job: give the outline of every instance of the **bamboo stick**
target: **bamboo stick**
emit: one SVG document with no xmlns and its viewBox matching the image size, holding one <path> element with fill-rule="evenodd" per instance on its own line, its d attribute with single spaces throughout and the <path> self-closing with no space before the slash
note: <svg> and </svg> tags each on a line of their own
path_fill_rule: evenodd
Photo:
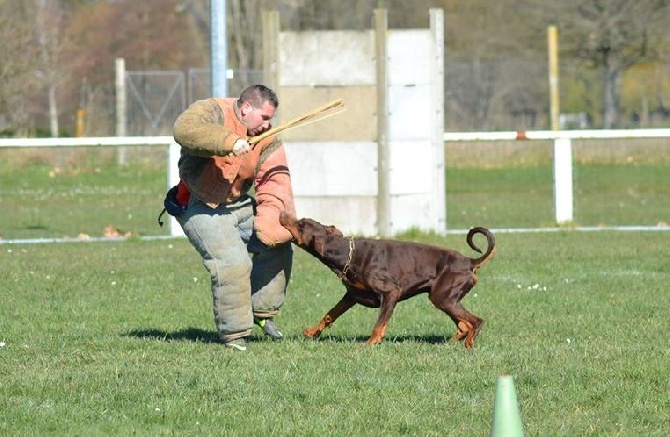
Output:
<svg viewBox="0 0 670 437">
<path fill-rule="evenodd" d="M 279 126 L 272 128 L 260 135 L 253 137 L 248 140 L 249 144 L 254 145 L 266 138 L 270 136 L 278 134 L 280 132 L 299 127 L 305 126 L 311 123 L 322 120 L 333 115 L 335 115 L 345 110 L 343 99 L 337 99 L 294 118 Z"/>
</svg>

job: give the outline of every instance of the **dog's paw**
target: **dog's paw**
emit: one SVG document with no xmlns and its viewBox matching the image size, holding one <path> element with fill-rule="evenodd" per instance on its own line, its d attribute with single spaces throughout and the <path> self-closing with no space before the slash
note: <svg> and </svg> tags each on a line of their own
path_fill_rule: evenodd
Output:
<svg viewBox="0 0 670 437">
<path fill-rule="evenodd" d="M 308 338 L 314 338 L 319 336 L 320 332 L 315 328 L 307 328 L 303 330 L 303 335 Z"/>
</svg>

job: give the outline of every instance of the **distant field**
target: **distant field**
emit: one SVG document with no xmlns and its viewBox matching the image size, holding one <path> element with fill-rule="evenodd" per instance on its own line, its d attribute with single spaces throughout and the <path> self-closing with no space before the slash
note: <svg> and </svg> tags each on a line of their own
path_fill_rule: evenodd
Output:
<svg viewBox="0 0 670 437">
<path fill-rule="evenodd" d="M 560 231 L 541 234 L 498 234 L 498 253 L 480 272 L 480 284 L 463 300 L 466 307 L 487 320 L 473 351 L 447 341 L 455 326 L 422 295 L 398 305 L 383 343 L 373 348 L 363 346 L 376 317 L 376 310 L 353 308 L 317 341 L 303 339 L 300 330 L 317 322 L 344 291 L 332 273 L 303 252 L 296 251 L 295 266 L 286 306 L 277 320 L 288 338 L 282 343 L 268 342 L 256 330 L 248 353 L 229 352 L 216 343 L 207 275 L 193 249 L 183 239 L 102 243 L 0 245 L 0 434 L 8 436 L 33 435 L 213 435 L 334 436 L 369 435 L 488 436 L 497 376 L 513 375 L 527 436 L 666 436 L 670 422 L 669 344 L 670 270 L 670 246 L 665 232 L 592 232 Z M 418 234 L 417 239 L 468 253 L 463 236 L 439 237 Z"/>
<path fill-rule="evenodd" d="M 525 228 L 550 227 L 555 225 L 552 145 L 550 141 L 479 142 L 449 144 L 446 149 L 447 222 L 449 227 L 458 229 L 480 224 L 496 228 Z M 670 195 L 670 138 L 629 140 L 573 140 L 574 226 L 667 226 L 670 221 L 670 204 L 667 200 Z"/>
<path fill-rule="evenodd" d="M 526 228 L 551 227 L 555 225 L 553 189 L 553 170 L 551 165 L 513 168 L 471 169 L 452 169 L 447 172 L 447 222 L 451 228 L 461 229 L 480 224 L 495 228 Z M 630 165 L 625 164 L 609 165 L 592 164 L 576 165 L 574 169 L 575 202 L 574 206 L 575 224 L 581 226 L 668 226 L 670 218 L 670 163 Z"/>
<path fill-rule="evenodd" d="M 113 149 L 78 149 L 0 150 L 0 207 L 4 213 L 0 217 L 0 239 L 14 239 L 78 237 L 83 234 L 99 238 L 109 226 L 123 234 L 140 235 L 167 235 L 167 229 L 157 227 L 156 218 L 161 209 L 167 176 L 165 148 L 156 147 L 130 148 L 130 166 L 117 166 Z M 493 228 L 523 228 L 554 227 L 552 148 L 549 142 L 517 142 L 508 143 L 469 143 L 449 144 L 446 149 L 447 225 L 448 229 L 465 229 L 475 224 Z M 575 142 L 574 149 L 575 226 L 657 226 L 670 224 L 670 143 L 664 139 L 621 144 Z"/>
<path fill-rule="evenodd" d="M 167 182 L 166 153 L 161 147 L 134 148 L 131 160 L 132 164 L 125 166 L 116 165 L 114 150 L 75 149 L 27 151 L 19 150 L 0 150 L 0 207 L 5 213 L 0 216 L 0 236 L 5 239 L 53 238 L 76 238 L 82 234 L 100 238 L 105 228 L 111 226 L 124 234 L 129 232 L 134 235 L 168 235 L 167 229 L 158 227 L 156 218 L 161 210 Z"/>
</svg>

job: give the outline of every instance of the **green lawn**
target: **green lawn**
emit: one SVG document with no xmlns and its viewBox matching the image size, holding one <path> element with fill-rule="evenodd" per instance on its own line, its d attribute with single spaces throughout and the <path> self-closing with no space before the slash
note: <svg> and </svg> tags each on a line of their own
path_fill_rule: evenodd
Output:
<svg viewBox="0 0 670 437">
<path fill-rule="evenodd" d="M 317 341 L 302 339 L 301 329 L 315 323 L 341 296 L 343 289 L 331 272 L 299 249 L 285 310 L 277 319 L 288 338 L 279 344 L 265 340 L 257 330 L 247 354 L 225 350 L 215 341 L 207 276 L 193 249 L 183 239 L 102 243 L 0 245 L 0 434 L 5 435 L 438 435 L 488 435 L 497 376 L 510 373 L 514 378 L 527 436 L 665 436 L 670 422 L 668 293 L 670 245 L 664 232 L 559 232 L 540 234 L 499 234 L 497 255 L 480 270 L 480 284 L 463 300 L 466 307 L 487 320 L 473 351 L 447 341 L 455 327 L 422 296 L 401 303 L 395 311 L 384 342 L 373 349 L 363 345 L 376 318 L 376 310 L 354 307 Z M 418 239 L 467 251 L 463 236 L 434 237 L 423 235 Z"/>
<path fill-rule="evenodd" d="M 132 165 L 118 166 L 99 156 L 100 151 L 84 151 L 76 164 L 58 167 L 42 159 L 18 166 L 11 164 L 11 156 L 6 149 L 0 153 L 0 239 L 76 238 L 82 234 L 100 238 L 108 226 L 136 236 L 168 235 L 167 227 L 159 228 L 156 219 L 161 209 L 167 181 L 164 152 L 156 152 L 152 160 L 135 158 Z M 482 164 L 481 168 L 449 167 L 446 173 L 447 229 L 465 229 L 477 224 L 493 228 L 524 228 L 555 227 L 552 165 L 538 161 L 520 165 L 491 166 Z M 597 163 L 577 163 L 574 169 L 574 226 L 653 226 L 670 224 L 670 161 L 660 160 L 636 164 L 616 163 L 608 165 Z"/>
<path fill-rule="evenodd" d="M 60 167 L 41 160 L 36 163 L 18 167 L 5 163 L 0 164 L 0 209 L 5 212 L 0 217 L 0 237 L 5 239 L 76 238 L 82 234 L 94 237 L 101 237 L 106 227 L 111 226 L 123 234 L 128 233 L 135 235 L 168 235 L 167 227 L 159 228 L 156 218 L 161 210 L 167 183 L 166 166 L 163 155 L 150 162 L 137 159 L 132 165 L 119 166 L 104 160 L 98 156 L 101 151 L 83 152 L 76 164 Z"/>
<path fill-rule="evenodd" d="M 498 233 L 497 255 L 480 270 L 480 283 L 464 300 L 465 307 L 487 320 L 473 351 L 448 341 L 455 328 L 423 295 L 398 304 L 384 342 L 373 349 L 364 345 L 378 313 L 374 310 L 354 307 L 317 341 L 302 339 L 301 330 L 316 323 L 341 296 L 344 289 L 330 270 L 296 248 L 294 270 L 286 305 L 277 320 L 288 339 L 273 344 L 256 331 L 247 354 L 222 349 L 214 330 L 208 277 L 194 249 L 183 239 L 145 240 L 51 244 L 0 244 L 0 436 L 118 435 L 383 436 L 391 435 L 484 436 L 489 433 L 496 381 L 503 373 L 514 376 L 526 436 L 665 436 L 670 428 L 669 317 L 670 248 L 667 232 L 585 232 L 554 229 L 551 167 L 538 160 L 518 166 L 447 169 L 447 212 L 449 229 L 464 229 L 475 224 L 496 228 L 547 227 L 554 232 L 530 233 Z M 0 153 L 0 236 L 5 239 L 100 236 L 108 224 L 134 236 L 167 235 L 156 223 L 166 184 L 164 156 L 145 153 L 150 157 L 121 168 L 95 153 L 63 157 L 69 164 L 58 167 L 40 154 L 19 165 L 16 153 Z M 663 161 L 632 165 L 581 163 L 575 167 L 577 225 L 651 225 L 670 221 L 668 165 Z M 463 235 L 436 236 L 412 232 L 400 237 L 468 251 Z"/>
<path fill-rule="evenodd" d="M 447 194 L 447 223 L 450 228 L 463 229 L 480 223 L 493 228 L 531 228 L 555 226 L 553 171 L 551 165 L 477 169 L 449 169 L 446 176 Z M 622 164 L 603 165 L 599 164 L 580 164 L 574 166 L 574 224 L 581 226 L 654 226 L 670 223 L 670 163 L 637 164 Z"/>
</svg>

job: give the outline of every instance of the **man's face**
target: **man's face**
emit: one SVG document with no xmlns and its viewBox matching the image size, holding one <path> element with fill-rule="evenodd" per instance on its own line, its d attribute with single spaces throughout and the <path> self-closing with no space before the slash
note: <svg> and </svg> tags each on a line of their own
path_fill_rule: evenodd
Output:
<svg viewBox="0 0 670 437">
<path fill-rule="evenodd" d="M 264 101 L 260 108 L 255 108 L 248 102 L 243 103 L 240 109 L 242 122 L 247 126 L 248 135 L 255 136 L 259 135 L 271 128 L 271 120 L 273 117 L 276 109 L 271 105 L 269 101 Z"/>
</svg>

